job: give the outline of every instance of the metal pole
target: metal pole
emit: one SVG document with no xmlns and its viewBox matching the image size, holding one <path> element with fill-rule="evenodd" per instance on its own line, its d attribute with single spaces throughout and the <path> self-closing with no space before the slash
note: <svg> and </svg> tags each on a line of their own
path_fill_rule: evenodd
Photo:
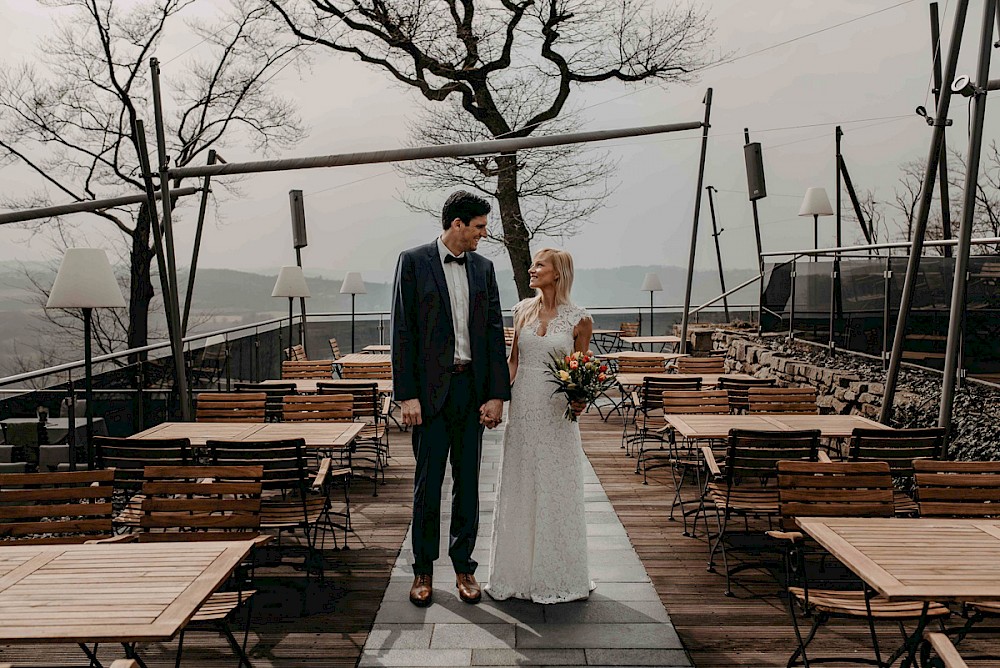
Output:
<svg viewBox="0 0 1000 668">
<path fill-rule="evenodd" d="M 793 328 L 794 324 L 795 306 L 796 278 L 796 261 L 792 260 L 791 264 L 790 281 L 789 314 L 789 331 L 788 338 L 792 341 L 794 338 L 794 332 Z"/>
<path fill-rule="evenodd" d="M 289 310 L 288 343 L 288 360 L 294 359 L 292 351 L 293 343 L 293 338 L 292 334 L 293 330 L 293 306 L 294 298 L 290 297 L 288 298 L 289 306 Z"/>
<path fill-rule="evenodd" d="M 913 296 L 933 193 L 934 180 L 940 157 L 940 148 L 948 118 L 951 96 L 951 86 L 942 86 L 935 116 L 932 120 L 933 128 L 921 194 L 914 226 L 905 279 L 900 302 L 889 365 L 886 375 L 885 392 L 879 422 L 888 423 L 891 417 L 906 331 L 906 327 Z M 954 22 L 945 69 L 944 81 L 952 81 L 955 75 L 968 7 L 968 0 L 957 0 Z"/>
<path fill-rule="evenodd" d="M 100 211 L 116 207 L 147 202 L 147 193 L 95 200 L 87 200 L 74 203 L 22 210 L 13 212 L 0 214 L 0 225 L 9 224 L 58 216 L 74 213 Z M 172 196 L 176 197 L 187 196 L 196 193 L 200 189 L 193 187 L 187 187 L 172 191 Z M 154 193 L 154 199 L 160 199 L 160 193 Z"/>
<path fill-rule="evenodd" d="M 303 351 L 308 360 L 305 341 L 306 337 L 306 306 L 305 297 L 300 297 L 300 316 L 299 339 L 300 344 L 303 346 Z M 301 248 L 295 248 L 297 266 L 302 268 Z"/>
<path fill-rule="evenodd" d="M 356 296 L 355 293 L 351 293 L 352 300 L 351 319 L 351 352 L 354 353 L 355 351 L 355 300 Z"/>
<path fill-rule="evenodd" d="M 758 212 L 757 200 L 751 200 L 752 209 L 756 244 L 758 260 L 758 266 L 761 272 L 763 271 L 762 245 Z M 744 128 L 744 132 L 745 144 L 749 144 L 750 140 L 748 128 Z"/>
<path fill-rule="evenodd" d="M 709 204 L 712 221 L 713 236 L 715 244 L 720 281 L 721 290 L 724 296 L 723 299 L 724 310 L 726 322 L 730 322 L 730 317 L 728 303 L 728 298 L 725 296 L 726 290 L 721 252 L 719 238 L 722 231 L 717 228 L 717 223 L 714 205 L 713 191 L 716 189 L 712 186 L 707 186 Z"/>
<path fill-rule="evenodd" d="M 705 107 L 704 120 L 702 124 L 702 139 L 692 227 L 685 295 L 684 310 L 682 315 L 681 332 L 679 352 L 684 353 L 687 349 L 687 334 L 694 268 L 697 244 L 697 235 L 701 202 L 701 192 L 703 187 L 710 123 L 712 96 L 713 88 L 708 88 L 703 100 Z"/>
<path fill-rule="evenodd" d="M 883 370 L 887 367 L 888 361 L 889 341 L 888 337 L 889 333 L 890 309 L 890 294 L 892 273 L 891 268 L 891 256 L 887 256 L 885 262 L 885 268 L 883 276 L 884 280 L 883 311 L 883 330 L 881 355 Z"/>
<path fill-rule="evenodd" d="M 836 246 L 842 246 L 842 241 L 841 237 L 842 231 L 842 212 L 841 175 L 840 164 L 842 159 L 841 144 L 843 133 L 841 126 L 837 126 L 835 130 L 835 169 L 836 191 L 835 195 L 836 209 Z"/>
<path fill-rule="evenodd" d="M 942 136 L 939 163 L 939 194 L 941 207 L 942 225 L 942 239 L 947 240 L 952 238 L 951 229 L 947 156 L 946 138 Z M 930 7 L 931 34 L 933 61 L 934 93 L 936 103 L 938 102 L 942 85 L 940 34 L 939 19 L 937 2 L 931 2 Z M 952 251 L 950 246 L 944 246 L 944 257 L 951 257 Z"/>
<path fill-rule="evenodd" d="M 966 307 L 968 270 L 982 142 L 987 96 L 985 89 L 981 88 L 975 92 L 963 193 L 962 216 L 959 232 L 959 242 L 954 260 L 954 275 L 938 425 L 947 429 L 951 426 L 955 386 L 963 329 L 962 325 Z M 992 47 L 993 26 L 997 10 L 997 0 L 985 0 L 976 82 L 980 87 L 988 82 Z"/>
<path fill-rule="evenodd" d="M 859 222 L 862 231 L 868 244 L 873 244 L 875 240 L 874 227 L 873 229 L 874 221 L 869 221 L 873 227 L 866 227 L 862 210 L 848 170 L 842 154 L 840 160 L 840 169 L 845 189 L 846 189 Z"/>
<path fill-rule="evenodd" d="M 205 175 L 203 181 L 202 196 L 200 204 L 190 268 L 189 272 L 181 331 L 182 336 L 186 336 L 188 329 L 189 315 L 192 302 L 199 254 L 204 222 L 206 215 L 211 176 Z M 210 149 L 208 156 L 207 164 L 215 164 L 217 155 L 215 149 Z"/>
<path fill-rule="evenodd" d="M 654 306 L 653 303 L 654 295 L 652 290 L 650 290 L 650 323 L 649 332 L 650 336 L 655 336 L 653 321 L 653 310 Z"/>
<path fill-rule="evenodd" d="M 814 250 L 818 250 L 818 214 L 814 214 Z M 818 256 L 814 255 L 812 258 L 813 263 L 817 261 Z"/>
<path fill-rule="evenodd" d="M 166 152 L 165 134 L 160 91 L 158 59 L 151 57 L 150 62 L 159 167 L 159 177 L 163 210 L 162 217 L 165 255 L 169 282 L 171 287 L 171 294 L 164 296 L 172 301 L 171 306 L 167 311 L 167 316 L 173 319 L 173 331 L 171 335 L 171 343 L 182 421 L 191 421 L 191 410 L 188 393 L 187 370 L 184 357 L 180 319 L 172 225 L 172 208 L 168 170 L 169 159 Z"/>
<path fill-rule="evenodd" d="M 91 471 L 94 467 L 93 444 L 93 394 L 92 371 L 92 348 L 91 344 L 92 324 L 92 308 L 83 308 L 84 323 L 85 389 L 86 443 L 87 465 Z"/>
<path fill-rule="evenodd" d="M 831 274 L 830 304 L 829 319 L 828 347 L 831 354 L 833 353 L 836 347 L 835 340 L 835 322 L 838 312 L 837 306 L 839 271 L 839 254 L 835 254 L 832 267 Z"/>
<path fill-rule="evenodd" d="M 841 126 L 835 126 L 835 155 L 836 191 L 835 195 L 836 209 L 836 246 L 840 247 L 842 243 L 842 171 L 840 167 L 843 160 L 842 155 L 842 142 L 843 132 Z M 839 303 L 840 294 L 839 275 L 839 254 L 834 254 L 831 281 L 828 347 L 831 354 L 835 349 L 835 343 L 834 334 L 836 317 L 840 314 Z"/>
</svg>

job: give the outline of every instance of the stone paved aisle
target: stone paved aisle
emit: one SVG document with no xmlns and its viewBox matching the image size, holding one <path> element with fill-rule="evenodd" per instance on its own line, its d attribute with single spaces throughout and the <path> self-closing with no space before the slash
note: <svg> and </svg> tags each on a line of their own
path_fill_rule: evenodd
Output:
<svg viewBox="0 0 1000 668">
<path fill-rule="evenodd" d="M 597 586 L 588 601 L 546 606 L 515 600 L 495 602 L 485 592 L 481 604 L 471 606 L 460 601 L 454 586 L 454 576 L 446 552 L 450 485 L 447 481 L 442 508 L 442 556 L 436 563 L 434 577 L 434 604 L 422 610 L 408 602 L 408 591 L 412 582 L 410 534 L 406 537 L 360 660 L 359 666 L 636 666 L 691 667 L 690 662 L 653 587 L 595 473 L 588 463 L 585 481 L 590 569 Z M 479 563 L 477 578 L 482 584 L 489 580 L 489 549 L 502 431 L 486 431 L 480 488 L 481 508 L 480 529 L 475 557 Z"/>
</svg>

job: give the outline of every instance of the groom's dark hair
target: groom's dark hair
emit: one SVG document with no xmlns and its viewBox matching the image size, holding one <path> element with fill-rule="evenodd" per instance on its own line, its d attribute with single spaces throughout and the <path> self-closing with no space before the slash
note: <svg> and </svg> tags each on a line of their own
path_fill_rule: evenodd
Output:
<svg viewBox="0 0 1000 668">
<path fill-rule="evenodd" d="M 442 209 L 442 222 L 444 231 L 449 229 L 451 222 L 458 217 L 467 226 L 473 218 L 489 214 L 492 206 L 482 197 L 463 190 L 452 193 L 447 199 Z"/>
</svg>

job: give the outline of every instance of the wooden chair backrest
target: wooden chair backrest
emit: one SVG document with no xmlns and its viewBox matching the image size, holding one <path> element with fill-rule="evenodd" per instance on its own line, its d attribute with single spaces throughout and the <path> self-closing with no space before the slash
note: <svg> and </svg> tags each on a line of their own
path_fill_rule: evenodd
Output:
<svg viewBox="0 0 1000 668">
<path fill-rule="evenodd" d="M 661 410 L 664 392 L 669 391 L 697 391 L 701 389 L 701 378 L 694 378 L 644 377 L 643 385 L 639 392 L 640 410 L 647 415 L 652 412 Z"/>
<path fill-rule="evenodd" d="M 113 533 L 112 519 L 113 513 L 112 503 L 115 471 L 103 470 L 47 473 L 14 473 L 0 474 L 0 541 L 9 540 L 20 543 L 43 544 L 82 543 L 86 541 L 112 537 Z"/>
<path fill-rule="evenodd" d="M 348 394 L 352 396 L 353 402 L 353 415 L 355 420 L 362 420 L 373 423 L 377 421 L 380 407 L 378 388 L 377 382 L 360 382 L 353 383 L 343 383 L 333 384 L 317 383 L 317 389 L 321 395 L 337 395 Z"/>
<path fill-rule="evenodd" d="M 283 422 L 300 422 L 304 421 L 315 422 L 348 422 L 353 420 L 353 397 L 349 392 L 340 394 L 321 394 L 284 396 L 283 411 Z"/>
<path fill-rule="evenodd" d="M 776 385 L 776 379 L 772 378 L 749 378 L 745 379 L 722 376 L 718 379 L 717 388 L 728 390 L 729 394 L 731 411 L 734 413 L 746 412 L 749 408 L 748 391 L 750 387 L 772 387 Z"/>
<path fill-rule="evenodd" d="M 967 462 L 938 461 L 926 459 L 918 459 L 913 462 L 914 476 L 920 517 L 948 517 L 967 518 L 1000 516 L 1000 461 Z"/>
<path fill-rule="evenodd" d="M 341 377 L 345 379 L 392 379 L 392 366 L 391 362 L 377 362 L 375 363 L 359 363 L 345 364 L 341 366 Z"/>
<path fill-rule="evenodd" d="M 334 360 L 338 359 L 342 356 L 337 339 L 335 337 L 329 339 L 329 343 Z"/>
<path fill-rule="evenodd" d="M 625 357 L 617 360 L 617 369 L 618 373 L 665 373 L 666 369 L 664 360 L 657 357 L 646 358 L 642 357 Z"/>
<path fill-rule="evenodd" d="M 132 439 L 109 437 L 94 437 L 95 457 L 99 469 L 114 469 L 115 486 L 130 496 L 141 490 L 145 467 L 154 465 L 171 466 L 186 466 L 191 463 L 191 447 L 189 439 Z"/>
<path fill-rule="evenodd" d="M 730 433 L 725 465 L 728 486 L 732 488 L 745 480 L 753 482 L 765 483 L 777 475 L 777 462 L 784 460 L 801 460 L 813 462 L 817 459 L 821 430 L 781 431 L 764 431 L 732 429 Z"/>
<path fill-rule="evenodd" d="M 198 394 L 196 400 L 196 422 L 265 422 L 267 394 L 263 393 L 242 392 L 230 393 L 213 392 Z"/>
<path fill-rule="evenodd" d="M 283 400 L 285 396 L 297 394 L 297 387 L 294 382 L 269 384 L 243 383 L 233 383 L 233 389 L 237 392 L 251 392 L 262 393 L 266 394 L 265 405 L 265 417 L 267 421 L 280 421 L 282 416 Z"/>
<path fill-rule="evenodd" d="M 633 337 L 638 335 L 639 326 L 639 322 L 621 322 L 618 329 L 621 331 L 621 337 Z"/>
<path fill-rule="evenodd" d="M 304 348 L 301 344 L 297 344 L 289 348 L 285 348 L 285 359 L 295 361 L 303 361 L 307 360 Z"/>
<path fill-rule="evenodd" d="M 839 462 L 829 463 L 798 461 L 778 461 L 777 465 L 780 515 L 783 529 L 791 531 L 799 530 L 794 521 L 794 517 L 893 517 L 895 513 L 893 494 L 893 483 L 889 465 L 884 462 Z"/>
<path fill-rule="evenodd" d="M 724 358 L 718 357 L 693 357 L 689 356 L 678 358 L 675 363 L 678 373 L 691 374 L 720 374 L 725 373 Z"/>
<path fill-rule="evenodd" d="M 504 331 L 505 345 L 509 347 L 512 346 L 514 338 L 515 332 L 515 327 L 504 327 L 503 329 Z"/>
<path fill-rule="evenodd" d="M 150 466 L 145 468 L 142 490 L 143 497 L 139 521 L 139 542 L 230 540 L 244 540 L 254 538 L 259 534 L 263 467 L 258 466 Z"/>
<path fill-rule="evenodd" d="M 818 414 L 816 389 L 811 387 L 750 387 L 747 391 L 749 413 L 785 413 Z"/>
<path fill-rule="evenodd" d="M 290 360 L 282 361 L 282 379 L 333 379 L 332 361 L 327 360 L 312 361 L 304 360 L 298 361 Z"/>
<path fill-rule="evenodd" d="M 724 390 L 703 390 L 691 391 L 670 390 L 662 392 L 662 410 L 664 414 L 729 414 L 729 403 L 728 392 Z"/>
<path fill-rule="evenodd" d="M 898 477 L 913 478 L 913 461 L 917 459 L 939 459 L 942 452 L 946 430 L 942 428 L 908 429 L 858 429 L 853 431 L 849 447 L 848 461 L 883 461 L 888 463 L 893 476 Z"/>
<path fill-rule="evenodd" d="M 209 451 L 212 466 L 263 466 L 263 489 L 267 491 L 298 492 L 305 498 L 309 482 L 309 473 L 307 467 L 307 454 L 304 438 L 252 441 L 240 441 L 208 440 L 206 445 Z"/>
</svg>

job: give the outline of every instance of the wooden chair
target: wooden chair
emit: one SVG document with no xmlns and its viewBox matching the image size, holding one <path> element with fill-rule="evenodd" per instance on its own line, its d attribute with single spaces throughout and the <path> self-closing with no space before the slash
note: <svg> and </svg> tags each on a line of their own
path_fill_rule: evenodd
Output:
<svg viewBox="0 0 1000 668">
<path fill-rule="evenodd" d="M 713 542 L 710 532 L 708 536 L 710 547 L 708 565 L 709 571 L 715 572 L 715 553 L 721 549 L 726 579 L 726 596 L 732 596 L 731 576 L 739 571 L 760 565 L 753 563 L 744 563 L 729 569 L 725 540 L 730 531 L 729 522 L 735 517 L 764 519 L 769 522 L 779 516 L 779 500 L 777 487 L 773 484 L 777 476 L 777 462 L 783 460 L 817 461 L 820 430 L 786 431 L 781 432 L 731 429 L 724 463 L 725 471 L 721 469 L 711 447 L 705 445 L 701 449 L 708 471 L 709 480 L 706 486 L 706 496 L 715 507 L 718 532 Z M 706 515 L 706 531 L 708 534 L 708 523 Z"/>
<path fill-rule="evenodd" d="M 751 387 L 747 389 L 748 403 L 748 413 L 777 413 L 818 414 L 817 397 L 816 389 L 811 387 Z"/>
<path fill-rule="evenodd" d="M 265 422 L 266 408 L 267 395 L 263 393 L 240 392 L 232 393 L 199 393 L 196 398 L 196 422 Z"/>
<path fill-rule="evenodd" d="M 902 516 L 915 516 L 918 511 L 917 503 L 913 498 L 913 461 L 919 459 L 940 459 L 946 432 L 944 428 L 910 429 L 858 429 L 853 430 L 848 450 L 847 459 L 852 462 L 863 461 L 880 461 L 887 462 L 894 478 L 899 486 L 895 491 L 896 513 Z"/>
<path fill-rule="evenodd" d="M 0 541 L 12 541 L 23 544 L 56 544 L 79 543 L 111 537 L 113 533 L 112 517 L 113 513 L 114 470 L 83 471 L 47 473 L 0 473 Z"/>
<path fill-rule="evenodd" d="M 786 564 L 786 580 L 792 571 L 788 566 L 791 558 L 796 559 L 798 566 L 795 570 L 802 575 L 801 586 L 788 586 L 790 615 L 798 644 L 787 665 L 835 662 L 891 664 L 893 659 L 883 663 L 874 624 L 875 619 L 900 623 L 920 620 L 923 610 L 923 602 L 889 602 L 884 597 L 867 595 L 867 585 L 850 590 L 818 589 L 809 587 L 804 555 L 805 536 L 797 529 L 794 517 L 893 517 L 895 513 L 892 478 L 889 465 L 884 462 L 827 462 L 781 461 L 777 463 L 779 504 L 782 531 L 768 532 L 771 537 L 779 539 L 793 549 Z M 806 650 L 819 628 L 833 618 L 859 619 L 868 622 L 875 655 L 875 662 L 852 653 L 849 657 L 807 657 Z M 813 618 L 812 628 L 805 638 L 799 628 L 795 602 Z M 931 602 L 928 611 L 929 618 L 940 618 L 949 614 L 948 607 Z"/>
<path fill-rule="evenodd" d="M 298 394 L 295 382 L 266 384 L 236 382 L 232 388 L 237 392 L 262 393 L 266 395 L 265 402 L 265 422 L 277 422 L 282 420 L 283 400 L 285 396 Z"/>
<path fill-rule="evenodd" d="M 617 373 L 666 373 L 666 368 L 664 360 L 659 357 L 625 357 L 617 360 Z"/>
<path fill-rule="evenodd" d="M 638 336 L 639 328 L 639 322 L 621 322 L 618 328 L 621 332 L 621 337 L 633 337 Z"/>
<path fill-rule="evenodd" d="M 388 424 L 391 408 L 391 400 L 389 396 L 380 397 L 377 383 L 371 382 L 360 381 L 349 384 L 343 383 L 331 384 L 317 383 L 320 395 L 349 393 L 353 399 L 353 419 L 366 425 L 355 440 L 355 445 L 351 452 L 351 467 L 356 477 L 361 472 L 370 471 L 373 482 L 373 496 L 377 496 L 379 474 L 384 479 L 384 468 L 388 465 L 389 451 Z"/>
<path fill-rule="evenodd" d="M 145 468 L 139 531 L 127 537 L 140 543 L 245 540 L 260 538 L 263 466 L 151 466 Z M 252 566 L 246 574 L 237 575 L 233 590 L 215 592 L 202 604 L 179 634 L 176 666 L 181 664 L 185 632 L 203 627 L 221 632 L 240 659 L 240 665 L 251 665 L 246 652 L 252 609 L 250 603 L 255 592 L 252 588 Z M 245 602 L 247 606 L 243 644 L 238 644 L 228 621 Z"/>
<path fill-rule="evenodd" d="M 332 362 L 328 360 L 312 361 L 295 361 L 287 360 L 282 362 L 282 379 L 311 379 L 328 380 L 333 378 Z"/>
<path fill-rule="evenodd" d="M 116 513 L 114 519 L 115 524 L 121 527 L 138 527 L 142 498 L 141 491 L 146 466 L 188 466 L 192 461 L 190 439 L 132 439 L 109 437 L 94 437 L 94 443 L 97 468 L 114 470 L 114 484 L 116 495 Z"/>
<path fill-rule="evenodd" d="M 348 422 L 353 421 L 353 396 L 349 393 L 334 394 L 297 395 L 284 397 L 283 410 L 283 422 Z"/>
<path fill-rule="evenodd" d="M 730 411 L 735 414 L 745 413 L 749 410 L 748 390 L 752 387 L 772 387 L 776 385 L 776 379 L 772 378 L 735 378 L 723 376 L 718 379 L 717 388 L 729 391 Z"/>
<path fill-rule="evenodd" d="M 673 520 L 674 508 L 680 506 L 685 536 L 692 535 L 688 528 L 687 518 L 690 513 L 685 507 L 681 493 L 684 481 L 689 473 L 694 472 L 699 493 L 703 490 L 701 473 L 704 466 L 700 450 L 696 447 L 694 442 L 685 441 L 679 442 L 673 429 L 666 425 L 662 429 L 667 436 L 667 449 L 663 448 L 662 441 L 659 449 L 640 452 L 643 475 L 643 484 L 647 484 L 647 472 L 669 465 L 675 489 L 669 519 Z M 663 392 L 661 408 L 664 417 L 670 414 L 729 414 L 729 394 L 724 390 L 669 390 Z"/>
<path fill-rule="evenodd" d="M 392 366 L 391 362 L 376 362 L 372 363 L 354 363 L 341 365 L 341 377 L 344 379 L 392 379 Z"/>
<path fill-rule="evenodd" d="M 298 361 L 306 361 L 307 359 L 303 345 L 297 344 L 284 350 L 285 356 L 285 360 Z"/>
<path fill-rule="evenodd" d="M 515 327 L 503 327 L 504 332 L 505 344 L 509 349 L 513 344 L 515 333 Z"/>
<path fill-rule="evenodd" d="M 350 525 L 350 509 L 349 496 L 345 495 L 347 505 L 344 513 L 337 513 L 346 519 L 341 525 L 333 524 L 330 491 L 334 479 L 343 481 L 346 487 L 349 483 L 351 471 L 349 467 L 334 469 L 330 458 L 321 458 L 316 474 L 310 473 L 307 467 L 308 455 L 303 438 L 265 441 L 239 441 L 207 440 L 212 466 L 238 466 L 259 465 L 264 469 L 261 529 L 276 531 L 280 539 L 282 532 L 301 531 L 307 543 L 305 566 L 310 574 L 314 566 L 322 578 L 324 570 L 321 551 L 317 546 L 318 531 L 339 528 L 347 532 Z"/>
<path fill-rule="evenodd" d="M 662 417 L 662 402 L 663 392 L 670 390 L 692 391 L 701 390 L 701 378 L 644 377 L 640 390 L 631 392 L 625 406 L 626 416 L 623 426 L 622 447 L 626 449 L 626 456 L 631 456 L 631 448 L 637 444 L 638 452 L 640 456 L 646 439 L 653 439 L 662 442 L 664 435 L 662 429 L 665 424 Z M 630 425 L 633 433 L 627 433 Z M 637 457 L 636 473 L 639 473 Z M 627 414 L 631 409 L 631 420 Z"/>
<path fill-rule="evenodd" d="M 337 339 L 334 337 L 329 339 L 329 343 L 333 357 L 333 360 L 337 360 L 342 356 Z"/>
<path fill-rule="evenodd" d="M 675 364 L 678 373 L 687 374 L 725 374 L 724 358 L 720 357 L 697 357 L 687 356 L 676 359 Z"/>
<path fill-rule="evenodd" d="M 970 668 L 945 633 L 925 630 L 924 635 L 924 642 L 921 647 L 921 659 L 919 665 L 924 666 L 934 666 L 938 668 Z M 937 658 L 937 662 L 930 658 L 932 649 Z"/>
</svg>

